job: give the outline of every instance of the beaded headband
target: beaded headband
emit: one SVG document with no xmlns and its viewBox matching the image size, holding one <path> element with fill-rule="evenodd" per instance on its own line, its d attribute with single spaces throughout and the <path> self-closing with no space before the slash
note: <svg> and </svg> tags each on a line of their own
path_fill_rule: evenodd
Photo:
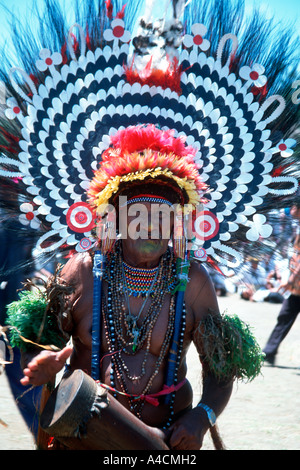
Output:
<svg viewBox="0 0 300 470">
<path fill-rule="evenodd" d="M 132 197 L 127 201 L 126 205 L 129 205 L 137 203 L 143 203 L 147 202 L 159 204 L 166 204 L 171 207 L 172 207 L 173 203 L 167 200 L 166 198 L 149 194 L 140 194 L 142 195 Z"/>
<path fill-rule="evenodd" d="M 151 22 L 153 3 L 130 0 L 125 9 L 118 10 L 119 2 L 110 2 L 110 13 L 83 15 L 70 29 L 59 51 L 43 48 L 36 60 L 32 56 L 24 65 L 25 70 L 14 66 L 4 78 L 9 94 L 2 124 L 0 176 L 13 179 L 23 191 L 19 214 L 21 222 L 36 228 L 39 238 L 37 246 L 45 252 L 52 252 L 64 246 L 81 251 L 92 249 L 96 241 L 94 233 L 100 206 L 107 203 L 117 191 L 121 182 L 149 179 L 153 180 L 162 175 L 176 183 L 188 196 L 193 205 L 206 200 L 206 208 L 197 213 L 194 221 L 196 234 L 192 248 L 200 260 L 208 256 L 220 263 L 236 266 L 241 262 L 239 248 L 270 236 L 272 229 L 267 220 L 268 210 L 292 197 L 298 187 L 297 141 L 291 133 L 298 124 L 297 110 L 278 92 L 285 82 L 279 70 L 291 50 L 288 41 L 278 50 L 276 40 L 268 58 L 263 57 L 269 68 L 268 77 L 263 66 L 257 63 L 258 51 L 269 49 L 261 46 L 269 43 L 267 33 L 251 39 L 252 22 L 238 30 L 236 10 L 227 2 L 226 15 L 217 1 L 206 2 L 205 9 L 200 2 L 174 2 L 170 19 Z M 157 135 L 154 149 L 149 139 L 146 147 L 138 148 L 138 135 L 146 130 Z M 132 11 L 139 7 L 145 7 L 144 19 L 137 21 Z M 132 149 L 126 134 L 137 134 Z M 92 2 L 87 0 L 84 7 L 92 11 Z M 204 22 L 212 28 L 209 34 Z M 238 34 L 243 47 L 240 52 Z M 228 33 L 229 27 L 237 33 Z M 224 21 L 217 21 L 224 14 Z M 282 135 L 276 131 L 282 127 Z"/>
</svg>

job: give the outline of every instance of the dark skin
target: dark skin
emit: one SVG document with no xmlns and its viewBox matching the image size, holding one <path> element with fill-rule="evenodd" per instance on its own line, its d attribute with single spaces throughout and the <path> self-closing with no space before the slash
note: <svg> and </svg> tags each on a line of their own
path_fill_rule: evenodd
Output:
<svg viewBox="0 0 300 470">
<path fill-rule="evenodd" d="M 92 295 L 92 260 L 88 254 L 80 254 L 73 257 L 67 264 L 61 274 L 64 279 L 75 286 L 75 292 L 70 300 L 72 304 L 72 324 L 69 328 L 73 341 L 73 347 L 67 347 L 59 352 L 43 351 L 32 359 L 24 370 L 23 384 L 41 385 L 53 380 L 55 376 L 64 366 L 66 360 L 69 356 L 72 369 L 82 369 L 90 374 L 91 354 Z M 193 334 L 200 321 L 213 312 L 217 316 L 219 309 L 213 285 L 205 269 L 196 262 L 190 265 L 189 280 L 185 294 L 186 313 L 186 327 L 181 361 L 178 372 L 178 382 L 185 378 L 187 369 L 186 356 L 189 346 L 193 340 Z M 197 450 L 201 448 L 204 436 L 210 425 L 205 411 L 198 407 L 192 408 L 192 387 L 187 381 L 176 394 L 174 410 L 178 417 L 170 429 L 167 437 L 169 447 L 178 450 Z M 149 268 L 157 266 L 162 255 L 168 248 L 168 239 L 161 239 L 152 240 L 148 239 L 144 240 L 123 239 L 122 244 L 124 260 L 132 266 Z M 126 379 L 129 392 L 136 394 L 141 393 L 154 368 L 167 327 L 170 298 L 167 296 L 153 330 L 149 357 L 147 361 L 145 376 L 138 380 Z M 232 382 L 221 384 L 206 370 L 201 401 L 213 409 L 217 417 L 223 411 L 229 400 L 232 390 Z M 151 427 L 160 428 L 168 417 L 168 405 L 162 404 L 156 407 L 146 402 L 143 408 L 142 420 Z M 132 375 L 139 374 L 144 355 L 143 347 L 133 356 L 124 355 L 124 359 Z M 166 359 L 162 364 L 154 380 L 150 393 L 156 393 L 163 389 L 166 364 Z M 107 355 L 102 362 L 102 381 L 110 386 L 111 359 Z M 143 300 L 138 297 L 130 297 L 131 312 L 136 315 Z M 103 333 L 102 344 L 102 352 L 105 357 L 108 352 L 104 329 L 102 328 Z M 119 401 L 128 409 L 128 400 L 120 395 Z M 103 293 L 105 297 L 107 287 L 104 282 Z M 196 342 L 195 346 L 200 352 L 201 345 Z M 116 382 L 116 388 L 120 385 Z"/>
</svg>

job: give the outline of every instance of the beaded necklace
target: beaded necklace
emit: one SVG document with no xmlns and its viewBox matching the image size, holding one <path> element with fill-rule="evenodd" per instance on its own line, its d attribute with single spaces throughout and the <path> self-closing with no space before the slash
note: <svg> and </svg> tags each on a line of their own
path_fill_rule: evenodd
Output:
<svg viewBox="0 0 300 470">
<path fill-rule="evenodd" d="M 155 274 L 155 288 L 150 296 L 146 296 L 149 305 L 138 325 L 138 332 L 134 331 L 129 323 L 130 319 L 126 307 L 126 295 L 124 291 L 124 272 L 122 256 L 120 247 L 117 243 L 114 251 L 109 258 L 105 277 L 108 282 L 107 296 L 106 301 L 102 303 L 102 312 L 108 349 L 112 359 L 112 366 L 110 376 L 111 386 L 114 387 L 116 378 L 120 384 L 122 393 L 128 397 L 130 409 L 137 416 L 141 418 L 142 409 L 144 404 L 144 400 L 138 400 L 129 393 L 125 377 L 132 382 L 139 380 L 145 375 L 147 362 L 149 355 L 152 333 L 167 294 L 171 294 L 170 299 L 168 325 L 163 343 L 153 371 L 144 388 L 141 395 L 147 395 L 151 389 L 154 380 L 168 351 L 174 330 L 175 298 L 172 292 L 176 283 L 176 265 L 173 253 L 168 250 L 163 256 Z M 133 355 L 143 349 L 144 355 L 139 375 L 132 375 L 125 361 L 126 355 Z M 172 401 L 170 409 L 172 410 Z"/>
<path fill-rule="evenodd" d="M 128 311 L 127 315 L 125 317 L 125 322 L 127 329 L 128 334 L 133 338 L 133 343 L 132 348 L 133 352 L 135 352 L 140 334 L 141 330 L 138 326 L 138 322 L 146 304 L 149 296 L 153 291 L 155 281 L 157 280 L 158 272 L 158 267 L 151 271 L 154 273 L 154 278 L 151 272 L 150 280 L 151 278 L 151 284 L 148 289 L 146 293 L 145 298 L 139 311 L 137 315 L 133 315 L 131 311 L 130 305 L 130 301 L 129 297 L 131 294 L 131 290 L 129 290 L 123 262 L 123 272 L 122 270 L 123 275 L 125 294 L 126 299 L 127 303 Z M 136 269 L 136 273 L 140 270 Z M 143 272 L 146 270 L 142 270 Z"/>
<path fill-rule="evenodd" d="M 135 268 L 129 265 L 123 261 L 123 267 L 125 280 L 127 288 L 128 294 L 136 297 L 149 295 L 153 290 L 154 282 L 157 276 L 158 267 L 150 269 Z"/>
</svg>

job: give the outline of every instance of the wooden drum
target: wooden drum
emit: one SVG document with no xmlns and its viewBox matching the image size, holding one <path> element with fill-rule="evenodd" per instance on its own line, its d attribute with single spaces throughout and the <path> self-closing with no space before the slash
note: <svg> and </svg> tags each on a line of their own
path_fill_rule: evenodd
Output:
<svg viewBox="0 0 300 470">
<path fill-rule="evenodd" d="M 77 450 L 165 450 L 169 449 L 164 441 L 165 436 L 163 432 L 156 428 L 151 428 L 142 422 L 119 403 L 115 398 L 111 396 L 89 376 L 81 370 L 76 370 L 64 376 L 49 398 L 40 416 L 40 425 L 43 430 L 70 449 Z"/>
</svg>

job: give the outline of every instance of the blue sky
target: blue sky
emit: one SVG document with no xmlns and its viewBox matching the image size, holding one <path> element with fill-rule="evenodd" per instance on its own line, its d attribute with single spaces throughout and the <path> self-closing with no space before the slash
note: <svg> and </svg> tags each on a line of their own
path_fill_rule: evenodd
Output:
<svg viewBox="0 0 300 470">
<path fill-rule="evenodd" d="M 266 15 L 271 17 L 273 14 L 277 21 L 288 21 L 295 22 L 295 29 L 300 36 L 300 5 L 299 0 L 265 0 L 261 1 L 257 0 L 245 0 L 246 10 L 251 9 L 253 5 L 259 7 Z"/>
<path fill-rule="evenodd" d="M 300 35 L 300 4 L 299 0 L 245 0 L 246 12 L 251 11 L 253 5 L 259 6 L 264 11 L 267 16 L 275 16 L 275 18 L 278 22 L 283 21 L 294 22 L 295 31 Z M 30 12 L 33 4 L 33 0 L 0 0 L 1 29 L 0 48 L 5 39 L 9 38 L 9 33 L 7 27 L 6 14 L 5 9 L 2 5 L 6 6 L 22 18 L 26 12 Z M 57 0 L 66 6 L 72 3 L 72 0 Z M 43 0 L 37 0 L 37 2 L 43 4 Z M 300 51 L 300 44 L 299 49 Z"/>
</svg>

